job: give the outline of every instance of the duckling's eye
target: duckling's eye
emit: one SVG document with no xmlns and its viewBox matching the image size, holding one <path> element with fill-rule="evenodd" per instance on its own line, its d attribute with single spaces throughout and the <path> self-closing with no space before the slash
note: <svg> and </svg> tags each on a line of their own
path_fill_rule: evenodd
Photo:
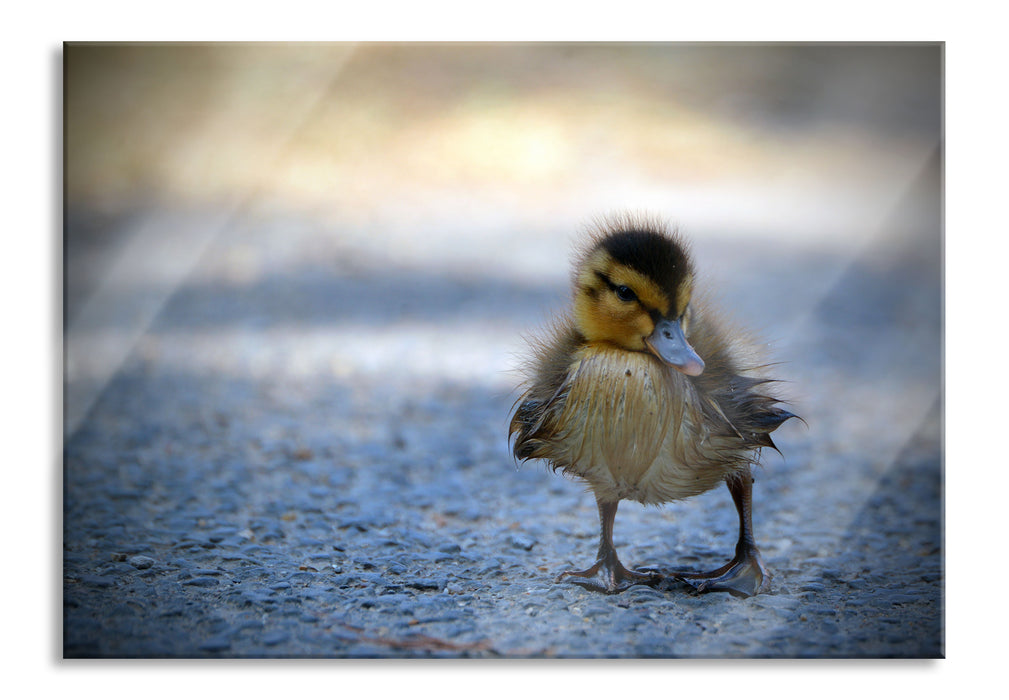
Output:
<svg viewBox="0 0 1009 700">
<path fill-rule="evenodd" d="M 625 285 L 619 285 L 613 288 L 619 299 L 626 302 L 636 301 L 637 297 L 633 290 Z"/>
</svg>

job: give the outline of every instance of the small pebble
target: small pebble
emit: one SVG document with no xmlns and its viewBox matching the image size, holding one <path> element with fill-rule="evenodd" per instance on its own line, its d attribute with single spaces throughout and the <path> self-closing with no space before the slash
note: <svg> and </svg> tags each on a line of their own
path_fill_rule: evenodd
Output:
<svg viewBox="0 0 1009 700">
<path fill-rule="evenodd" d="M 290 639 L 290 635 L 288 632 L 281 630 L 277 630 L 264 634 L 262 638 L 263 644 L 267 646 L 274 646 L 285 642 Z"/>
<path fill-rule="evenodd" d="M 219 585 L 220 581 L 216 578 L 208 576 L 201 576 L 189 579 L 183 582 L 183 585 L 198 587 L 214 587 Z"/>
<path fill-rule="evenodd" d="M 198 645 L 198 649 L 202 651 L 217 652 L 226 650 L 231 647 L 231 640 L 222 636 L 220 637 L 213 637 Z"/>
<path fill-rule="evenodd" d="M 533 537 L 523 534 L 514 534 L 510 536 L 509 541 L 512 547 L 526 551 L 531 551 L 537 543 L 537 540 Z"/>
</svg>

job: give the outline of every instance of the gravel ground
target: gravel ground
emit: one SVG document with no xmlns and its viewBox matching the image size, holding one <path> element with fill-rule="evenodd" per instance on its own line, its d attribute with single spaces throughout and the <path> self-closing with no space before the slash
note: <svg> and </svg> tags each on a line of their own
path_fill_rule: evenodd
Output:
<svg viewBox="0 0 1009 700">
<path fill-rule="evenodd" d="M 783 251 L 765 263 L 763 294 L 788 310 L 788 288 L 831 281 L 829 290 L 805 316 L 753 301 L 751 260 L 760 253 L 734 242 L 698 241 L 698 263 L 719 260 L 720 291 L 777 338 L 774 351 L 788 358 L 780 371 L 808 428 L 794 421 L 775 436 L 784 456 L 766 454 L 755 485 L 755 528 L 773 580 L 770 592 L 747 600 L 716 593 L 697 597 L 676 583 L 606 596 L 552 581 L 561 570 L 589 562 L 598 537 L 594 503 L 583 487 L 535 464 L 515 466 L 506 441 L 507 414 L 515 396 L 507 370 L 518 338 L 564 298 L 563 281 L 538 288 L 497 279 L 373 267 L 346 250 L 344 238 L 285 222 L 239 219 L 214 240 L 192 273 L 174 290 L 66 441 L 64 453 L 63 655 L 70 657 L 937 657 L 943 654 L 942 487 L 938 227 L 915 228 L 871 243 L 850 261 Z M 737 524 L 728 493 L 720 490 L 658 509 L 624 503 L 617 520 L 616 544 L 631 565 L 713 567 L 729 558 Z M 301 259 L 297 269 L 235 282 L 234 258 L 284 268 Z M 88 257 L 67 261 L 86 287 Z"/>
</svg>

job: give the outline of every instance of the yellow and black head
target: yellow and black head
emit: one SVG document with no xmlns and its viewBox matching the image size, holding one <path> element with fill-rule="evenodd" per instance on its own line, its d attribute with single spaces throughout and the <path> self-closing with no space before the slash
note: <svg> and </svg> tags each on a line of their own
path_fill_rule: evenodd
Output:
<svg viewBox="0 0 1009 700">
<path fill-rule="evenodd" d="M 694 276 L 692 264 L 683 243 L 657 226 L 623 222 L 609 226 L 596 237 L 577 265 L 574 280 L 574 318 L 576 327 L 589 343 L 608 343 L 629 351 L 650 352 L 665 363 L 688 375 L 701 375 L 705 364 L 688 342 Z"/>
</svg>

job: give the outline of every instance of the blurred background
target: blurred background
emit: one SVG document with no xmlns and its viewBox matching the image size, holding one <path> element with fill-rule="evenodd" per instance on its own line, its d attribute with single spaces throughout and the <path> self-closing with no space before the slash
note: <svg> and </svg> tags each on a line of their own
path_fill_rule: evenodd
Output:
<svg viewBox="0 0 1009 700">
<path fill-rule="evenodd" d="M 69 44 L 65 50 L 65 297 L 67 429 L 71 432 L 106 381 L 185 278 L 202 286 L 206 302 L 189 311 L 204 320 L 173 329 L 182 347 L 214 346 L 219 352 L 160 357 L 162 362 L 207 362 L 206 371 L 239 372 L 254 356 L 279 371 L 410 373 L 507 385 L 519 336 L 564 304 L 571 246 L 591 217 L 624 210 L 651 212 L 667 219 L 694 241 L 699 267 L 722 302 L 779 346 L 873 241 L 875 265 L 925 216 L 935 232 L 941 122 L 941 47 L 937 45 L 614 44 Z M 295 333 L 301 352 L 221 349 L 224 318 Z M 933 290 L 939 283 L 934 234 L 924 271 Z M 930 171 L 933 187 L 909 205 L 908 192 Z M 773 294 L 759 291 L 773 279 Z"/>
</svg>

